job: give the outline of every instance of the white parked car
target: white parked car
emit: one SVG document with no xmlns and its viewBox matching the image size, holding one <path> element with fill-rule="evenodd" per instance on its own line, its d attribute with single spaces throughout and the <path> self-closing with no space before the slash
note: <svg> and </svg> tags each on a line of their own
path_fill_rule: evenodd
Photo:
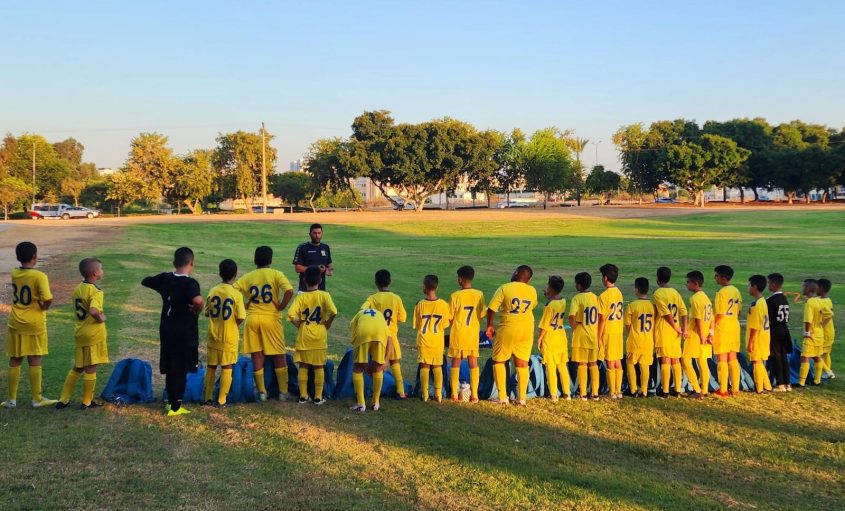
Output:
<svg viewBox="0 0 845 511">
<path fill-rule="evenodd" d="M 94 218 L 100 215 L 99 210 L 78 206 L 74 206 L 66 204 L 36 204 L 30 212 L 31 219 L 43 219 L 47 218 L 60 219 L 83 218 Z"/>
</svg>

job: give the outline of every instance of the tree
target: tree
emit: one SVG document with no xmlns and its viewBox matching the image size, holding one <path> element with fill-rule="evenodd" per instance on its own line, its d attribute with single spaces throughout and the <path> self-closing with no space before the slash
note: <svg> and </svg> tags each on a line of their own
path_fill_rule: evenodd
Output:
<svg viewBox="0 0 845 511">
<path fill-rule="evenodd" d="M 20 200 L 31 196 L 32 192 L 32 187 L 21 179 L 11 176 L 7 176 L 0 179 L 0 201 L 3 205 L 4 220 L 8 220 L 8 216 L 9 206 Z"/>
<path fill-rule="evenodd" d="M 85 186 L 85 183 L 73 177 L 68 177 L 63 180 L 61 184 L 61 191 L 63 195 L 72 197 L 75 206 L 78 206 L 79 202 L 79 197 Z"/>
<path fill-rule="evenodd" d="M 212 150 L 197 149 L 182 157 L 177 159 L 173 168 L 174 185 L 170 194 L 178 204 L 184 203 L 193 214 L 199 214 L 201 210 L 201 202 L 214 192 L 217 174 L 211 163 Z"/>
<path fill-rule="evenodd" d="M 750 154 L 747 160 L 737 170 L 732 186 L 739 186 L 741 202 L 744 202 L 744 186 L 750 186 L 755 196 L 755 201 L 759 199 L 758 188 L 768 188 L 771 183 L 771 176 L 768 159 L 763 155 L 772 148 L 772 126 L 763 118 L 748 119 L 742 118 L 723 122 L 707 121 L 703 127 L 703 132 L 722 136 L 736 142 L 739 147 L 749 150 Z"/>
<path fill-rule="evenodd" d="M 701 137 L 700 144 L 706 155 L 705 166 L 712 175 L 712 184 L 719 186 L 726 190 L 729 187 L 739 186 L 741 188 L 747 181 L 747 176 L 742 172 L 744 164 L 752 152 L 739 146 L 733 140 L 718 135 L 706 134 Z M 727 198 L 726 191 L 724 197 L 725 202 Z"/>
<path fill-rule="evenodd" d="M 123 170 L 131 175 L 132 181 L 141 188 L 135 193 L 138 197 L 153 201 L 169 196 L 175 185 L 172 174 L 177 161 L 174 157 L 172 149 L 168 147 L 168 137 L 157 133 L 142 133 L 130 141 L 130 151 Z"/>
<path fill-rule="evenodd" d="M 524 165 L 526 181 L 526 186 L 542 193 L 544 197 L 543 209 L 546 209 L 551 196 L 572 188 L 576 185 L 573 172 L 574 163 L 570 157 L 566 134 L 555 128 L 546 128 L 535 132 L 528 143 L 522 147 L 523 154 L 522 161 Z"/>
<path fill-rule="evenodd" d="M 491 195 L 496 188 L 496 174 L 502 168 L 498 156 L 504 146 L 506 137 L 503 133 L 493 130 L 486 130 L 478 133 L 478 141 L 474 161 L 466 177 L 467 185 L 471 192 L 474 203 L 477 192 L 485 193 L 488 207 L 490 207 Z"/>
<path fill-rule="evenodd" d="M 327 194 L 342 194 L 348 197 L 353 201 L 357 201 L 354 206 L 359 209 L 363 206 L 363 198 L 352 189 L 351 181 L 358 177 L 354 171 L 354 167 L 346 163 L 348 156 L 348 147 L 346 143 L 338 138 L 318 140 L 311 145 L 305 159 L 306 161 L 305 170 L 311 175 L 320 189 Z"/>
<path fill-rule="evenodd" d="M 524 146 L 527 140 L 521 129 L 515 128 L 499 147 L 493 158 L 497 165 L 492 177 L 493 183 L 495 183 L 495 191 L 506 194 L 506 203 L 510 202 L 509 196 L 511 191 L 525 184 Z"/>
<path fill-rule="evenodd" d="M 604 166 L 600 165 L 596 165 L 592 169 L 585 182 L 585 186 L 589 193 L 594 194 L 598 196 L 599 204 L 601 204 L 601 197 L 606 196 L 606 202 L 610 202 L 610 195 L 614 190 L 618 190 L 621 185 L 621 176 L 614 172 L 605 170 Z"/>
<path fill-rule="evenodd" d="M 288 172 L 278 175 L 274 175 L 272 181 L 272 192 L 287 202 L 291 205 L 291 212 L 293 212 L 293 208 L 306 199 L 312 202 L 318 192 L 318 188 L 312 176 L 305 172 Z M 312 203 L 312 210 L 316 210 L 315 209 Z"/>
<path fill-rule="evenodd" d="M 688 191 L 694 197 L 694 205 L 698 205 L 700 199 L 700 205 L 704 208 L 704 190 L 711 186 L 715 177 L 712 172 L 708 173 L 705 167 L 707 156 L 703 148 L 696 143 L 683 141 L 679 144 L 673 144 L 661 151 L 661 163 L 667 172 L 671 182 Z"/>
<path fill-rule="evenodd" d="M 590 140 L 588 139 L 577 137 L 568 137 L 567 140 L 569 147 L 576 157 L 576 164 L 573 170 L 577 188 L 576 191 L 576 197 L 577 205 L 581 206 L 581 191 L 584 180 L 583 175 L 583 165 L 580 159 L 580 155 L 585 149 Z"/>
<path fill-rule="evenodd" d="M 222 134 L 216 138 L 218 145 L 213 154 L 212 162 L 220 177 L 220 187 L 224 194 L 234 197 L 239 197 L 246 203 L 248 198 L 252 198 L 261 191 L 262 181 L 262 138 L 260 133 L 238 131 L 234 133 Z M 266 171 L 269 177 L 273 172 L 277 157 L 277 150 L 269 145 L 274 136 L 265 131 L 265 143 Z M 247 208 L 248 212 L 252 213 L 252 208 Z"/>
<path fill-rule="evenodd" d="M 115 201 L 120 206 L 125 206 L 143 198 L 147 198 L 147 185 L 141 181 L 141 177 L 134 173 L 127 170 L 122 170 L 112 174 L 109 178 L 106 199 Z"/>
<path fill-rule="evenodd" d="M 84 150 L 84 146 L 79 142 L 73 138 L 67 138 L 69 139 L 54 143 L 53 146 L 57 156 L 71 163 L 75 167 L 82 165 L 82 158 Z"/>
</svg>

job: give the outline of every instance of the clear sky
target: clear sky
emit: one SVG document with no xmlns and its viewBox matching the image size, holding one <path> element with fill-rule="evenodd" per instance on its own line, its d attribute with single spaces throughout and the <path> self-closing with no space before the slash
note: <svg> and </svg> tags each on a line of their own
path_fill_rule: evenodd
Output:
<svg viewBox="0 0 845 511">
<path fill-rule="evenodd" d="M 450 115 L 481 128 L 533 130 L 553 124 L 598 143 L 598 162 L 619 169 L 611 135 L 622 124 L 685 117 L 699 121 L 761 116 L 775 123 L 799 118 L 840 128 L 845 124 L 845 1 L 617 1 L 611 2 L 465 1 L 135 2 L 65 1 L 0 2 L 0 132 L 38 132 L 53 141 L 73 136 L 86 145 L 85 159 L 103 167 L 119 167 L 127 156 L 129 139 L 145 130 L 167 134 L 176 152 L 214 147 L 216 134 L 240 129 L 254 131 L 265 121 L 279 151 L 279 166 L 284 169 L 318 137 L 347 136 L 352 119 L 365 110 L 388 109 L 398 122 L 416 122 Z M 592 165 L 596 147 L 590 144 L 583 159 Z"/>
</svg>

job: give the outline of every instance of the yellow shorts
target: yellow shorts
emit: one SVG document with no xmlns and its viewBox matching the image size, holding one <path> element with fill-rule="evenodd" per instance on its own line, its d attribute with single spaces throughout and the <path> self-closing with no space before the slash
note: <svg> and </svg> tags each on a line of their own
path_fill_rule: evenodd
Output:
<svg viewBox="0 0 845 511">
<path fill-rule="evenodd" d="M 602 360 L 607 360 L 614 361 L 623 359 L 624 353 L 623 340 L 621 334 L 612 336 L 606 335 L 603 340 L 602 345 L 598 358 Z"/>
<path fill-rule="evenodd" d="M 443 349 L 420 348 L 418 356 L 418 363 L 439 366 L 443 364 Z"/>
<path fill-rule="evenodd" d="M 682 353 L 681 349 L 680 340 L 671 340 L 673 341 L 664 342 L 662 346 L 657 349 L 657 354 L 658 358 L 680 358 Z"/>
<path fill-rule="evenodd" d="M 654 358 L 653 353 L 649 352 L 633 352 L 627 354 L 627 359 L 632 363 L 641 365 L 650 366 L 653 364 Z"/>
<path fill-rule="evenodd" d="M 493 354 L 492 359 L 496 362 L 503 362 L 508 360 L 512 357 L 527 361 L 530 357 L 533 346 L 533 324 L 528 326 L 520 325 L 502 325 L 496 333 L 493 342 Z"/>
<path fill-rule="evenodd" d="M 82 347 L 78 346 L 75 348 L 74 361 L 74 368 L 82 368 L 88 366 L 109 363 L 107 344 L 104 340 L 96 344 Z"/>
<path fill-rule="evenodd" d="M 207 366 L 220 366 L 233 365 L 237 363 L 238 355 L 237 350 L 221 350 L 216 348 L 208 347 L 207 352 Z"/>
<path fill-rule="evenodd" d="M 714 338 L 713 343 L 713 350 L 716 355 L 725 354 L 730 352 L 737 353 L 740 351 L 740 341 L 738 336 L 732 339 L 730 338 L 724 339 Z"/>
<path fill-rule="evenodd" d="M 402 357 L 402 352 L 400 342 L 397 335 L 391 334 L 393 350 L 392 356 L 391 360 L 400 360 Z"/>
<path fill-rule="evenodd" d="M 302 363 L 314 366 L 325 366 L 327 359 L 327 349 L 316 349 L 312 350 L 296 350 L 293 358 L 295 363 L 298 364 Z"/>
<path fill-rule="evenodd" d="M 805 341 L 802 348 L 801 356 L 810 358 L 819 357 L 824 353 L 822 346 L 808 343 Z"/>
<path fill-rule="evenodd" d="M 701 356 L 702 346 L 700 341 L 697 336 L 694 340 L 691 338 L 684 340 L 682 353 L 682 357 L 686 359 L 696 359 Z"/>
<path fill-rule="evenodd" d="M 362 364 L 368 363 L 370 358 L 374 364 L 381 365 L 385 363 L 386 348 L 385 344 L 374 341 L 369 341 L 361 344 L 353 348 L 353 363 Z"/>
<path fill-rule="evenodd" d="M 48 338 L 46 332 L 36 335 L 24 334 L 20 334 L 8 327 L 7 332 L 6 350 L 8 358 L 16 357 L 48 355 Z"/>
<path fill-rule="evenodd" d="M 827 341 L 823 344 L 822 348 L 823 354 L 828 354 L 832 352 L 833 341 Z"/>
<path fill-rule="evenodd" d="M 574 348 L 573 346 L 571 359 L 573 362 L 584 363 L 593 363 L 597 361 L 598 351 L 597 349 L 587 348 Z"/>
<path fill-rule="evenodd" d="M 257 315 L 247 316 L 244 328 L 243 353 L 248 354 L 262 352 L 266 355 L 278 355 L 285 354 L 285 345 L 284 334 L 280 318 L 273 316 Z"/>
<path fill-rule="evenodd" d="M 765 361 L 769 359 L 770 353 L 770 347 L 768 346 L 758 348 L 752 352 L 748 353 L 748 359 L 753 362 L 760 361 Z"/>
<path fill-rule="evenodd" d="M 543 363 L 546 364 L 552 363 L 557 366 L 558 366 L 568 363 L 568 353 L 564 350 L 565 351 L 551 352 L 543 351 L 542 353 Z"/>
<path fill-rule="evenodd" d="M 477 347 L 474 349 L 462 349 L 455 347 L 450 346 L 448 352 L 448 356 L 451 358 L 460 359 L 464 359 L 471 356 L 477 358 L 479 355 L 479 348 Z"/>
<path fill-rule="evenodd" d="M 711 344 L 702 343 L 700 346 L 700 352 L 698 358 L 703 359 L 709 359 L 713 357 L 713 345 Z"/>
</svg>

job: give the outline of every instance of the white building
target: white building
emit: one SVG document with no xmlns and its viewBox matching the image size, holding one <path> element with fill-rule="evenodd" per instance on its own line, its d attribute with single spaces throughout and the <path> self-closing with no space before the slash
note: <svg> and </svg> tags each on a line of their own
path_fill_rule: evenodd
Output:
<svg viewBox="0 0 845 511">
<path fill-rule="evenodd" d="M 304 160 L 302 159 L 296 159 L 298 160 L 291 161 L 289 165 L 289 171 L 301 171 L 303 168 L 304 164 Z"/>
</svg>

